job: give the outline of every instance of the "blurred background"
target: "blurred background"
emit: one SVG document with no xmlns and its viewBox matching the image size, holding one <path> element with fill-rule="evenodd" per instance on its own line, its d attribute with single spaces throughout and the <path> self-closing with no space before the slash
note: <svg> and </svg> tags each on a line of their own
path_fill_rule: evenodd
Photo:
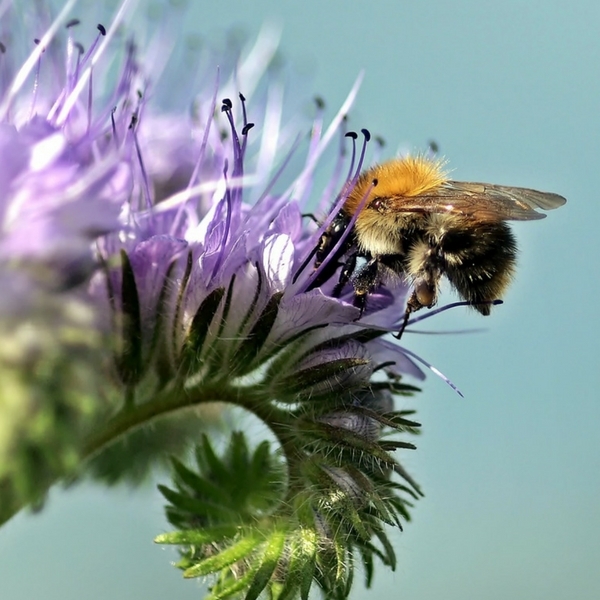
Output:
<svg viewBox="0 0 600 600">
<path fill-rule="evenodd" d="M 281 55 L 300 83 L 292 93 L 307 103 L 315 94 L 324 98 L 331 118 L 363 69 L 366 74 L 349 122 L 352 128 L 366 127 L 387 140 L 381 156 L 392 156 L 400 149 L 424 150 L 433 138 L 458 179 L 530 187 L 564 194 L 569 203 L 543 221 L 514 225 L 521 249 L 517 279 L 492 317 L 485 319 L 466 309 L 454 310 L 429 322 L 429 330 L 485 328 L 470 335 L 406 335 L 402 343 L 443 371 L 465 393 L 462 399 L 433 374 L 424 384 L 424 392 L 412 400 L 424 429 L 416 451 L 402 457 L 427 494 L 415 507 L 412 521 L 396 539 L 399 566 L 394 574 L 378 569 L 373 589 L 366 591 L 359 580 L 352 598 L 531 600 L 594 599 L 600 597 L 600 384 L 598 299 L 600 295 L 600 193 L 598 186 L 600 123 L 600 4 L 594 0 L 507 0 L 491 3 L 468 0 L 413 2 L 394 0 L 351 2 L 340 0 L 229 0 L 223 4 L 201 0 L 189 3 L 185 32 L 218 42 L 234 27 L 252 39 L 266 22 L 282 27 Z M 175 552 L 152 545 L 154 535 L 169 529 L 162 514 L 162 500 L 152 484 L 140 490 L 105 490 L 86 485 L 54 492 L 40 515 L 20 514 L 0 532 L 0 587 L 3 600 L 91 600 L 145 598 L 201 599 L 201 584 L 184 580 L 168 562 L 177 559 Z M 142 20 L 155 3 L 141 1 L 134 19 Z M 73 15 L 85 19 L 87 1 Z"/>
</svg>

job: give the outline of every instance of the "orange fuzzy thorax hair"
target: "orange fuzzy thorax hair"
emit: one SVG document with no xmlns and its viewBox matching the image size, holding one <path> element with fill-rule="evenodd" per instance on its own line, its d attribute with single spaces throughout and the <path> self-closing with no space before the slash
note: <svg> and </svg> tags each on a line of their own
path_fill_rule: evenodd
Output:
<svg viewBox="0 0 600 600">
<path fill-rule="evenodd" d="M 350 194 L 344 206 L 345 211 L 350 214 L 354 214 L 363 200 L 374 180 L 377 180 L 377 185 L 373 187 L 370 196 L 384 198 L 397 196 L 414 197 L 425 193 L 438 187 L 447 180 L 447 174 L 444 169 L 445 161 L 419 155 L 398 158 L 373 167 L 362 173 L 356 185 Z"/>
</svg>

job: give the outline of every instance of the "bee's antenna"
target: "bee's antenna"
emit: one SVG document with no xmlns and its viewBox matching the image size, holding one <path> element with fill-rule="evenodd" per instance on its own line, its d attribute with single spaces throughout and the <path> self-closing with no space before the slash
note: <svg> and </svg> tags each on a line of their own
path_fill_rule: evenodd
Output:
<svg viewBox="0 0 600 600">
<path fill-rule="evenodd" d="M 371 133 L 366 129 L 364 128 L 360 130 L 364 137 L 363 146 L 362 144 L 361 152 L 356 171 L 352 180 L 356 180 L 360 174 L 362 170 L 365 156 L 366 152 L 366 148 L 368 143 L 371 139 Z"/>
</svg>

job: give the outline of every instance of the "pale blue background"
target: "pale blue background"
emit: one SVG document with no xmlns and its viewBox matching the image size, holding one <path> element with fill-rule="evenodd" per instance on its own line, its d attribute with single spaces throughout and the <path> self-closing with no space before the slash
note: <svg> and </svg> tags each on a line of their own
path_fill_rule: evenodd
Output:
<svg viewBox="0 0 600 600">
<path fill-rule="evenodd" d="M 395 574 L 379 571 L 372 592 L 357 586 L 353 597 L 461 600 L 589 600 L 600 597 L 600 378 L 598 321 L 600 230 L 600 3 L 593 1 L 439 1 L 229 0 L 225 2 L 195 2 L 190 27 L 213 40 L 234 24 L 254 35 L 266 19 L 283 25 L 282 52 L 303 77 L 306 99 L 318 93 L 326 99 L 331 112 L 341 103 L 361 68 L 367 74 L 350 122 L 387 138 L 389 155 L 403 144 L 423 149 L 430 137 L 438 141 L 457 178 L 535 187 L 565 194 L 570 203 L 543 221 L 516 226 L 522 252 L 517 280 L 493 317 L 485 320 L 462 309 L 434 321 L 437 328 L 487 327 L 484 333 L 462 336 L 406 336 L 405 342 L 451 377 L 467 396 L 463 400 L 433 376 L 415 401 L 425 430 L 416 452 L 407 456 L 407 465 L 428 493 L 414 511 L 414 521 L 396 541 L 400 566 Z M 157 491 L 117 492 L 82 488 L 55 493 L 41 516 L 19 516 L 0 533 L 0 597 L 9 600 L 201 598 L 197 582 L 184 582 L 168 563 L 175 555 L 151 544 L 152 536 L 166 528 Z"/>
</svg>

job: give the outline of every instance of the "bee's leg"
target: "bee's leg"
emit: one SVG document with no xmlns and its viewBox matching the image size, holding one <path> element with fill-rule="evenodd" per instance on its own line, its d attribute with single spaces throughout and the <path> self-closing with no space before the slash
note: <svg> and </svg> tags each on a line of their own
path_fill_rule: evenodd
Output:
<svg viewBox="0 0 600 600">
<path fill-rule="evenodd" d="M 404 270 L 412 278 L 413 291 L 407 302 L 403 320 L 399 332 L 395 335 L 396 339 L 400 339 L 408 323 L 411 314 L 425 307 L 431 308 L 437 301 L 439 284 L 442 274 L 442 262 L 440 256 L 440 249 L 438 245 L 424 240 L 418 240 L 411 247 L 404 266 Z"/>
<path fill-rule="evenodd" d="M 349 255 L 341 270 L 338 282 L 334 288 L 332 295 L 336 298 L 340 296 L 342 291 L 345 286 L 350 280 L 355 270 L 358 256 L 358 252 L 354 252 Z"/>
<path fill-rule="evenodd" d="M 379 282 L 379 259 L 376 257 L 370 259 L 359 271 L 352 279 L 352 284 L 355 292 L 353 304 L 360 309 L 361 316 L 365 309 L 368 295 L 375 289 Z"/>
<path fill-rule="evenodd" d="M 411 314 L 422 308 L 423 306 L 419 300 L 416 290 L 414 290 L 407 302 L 403 320 L 399 330 L 393 337 L 400 340 L 407 325 Z"/>
</svg>

